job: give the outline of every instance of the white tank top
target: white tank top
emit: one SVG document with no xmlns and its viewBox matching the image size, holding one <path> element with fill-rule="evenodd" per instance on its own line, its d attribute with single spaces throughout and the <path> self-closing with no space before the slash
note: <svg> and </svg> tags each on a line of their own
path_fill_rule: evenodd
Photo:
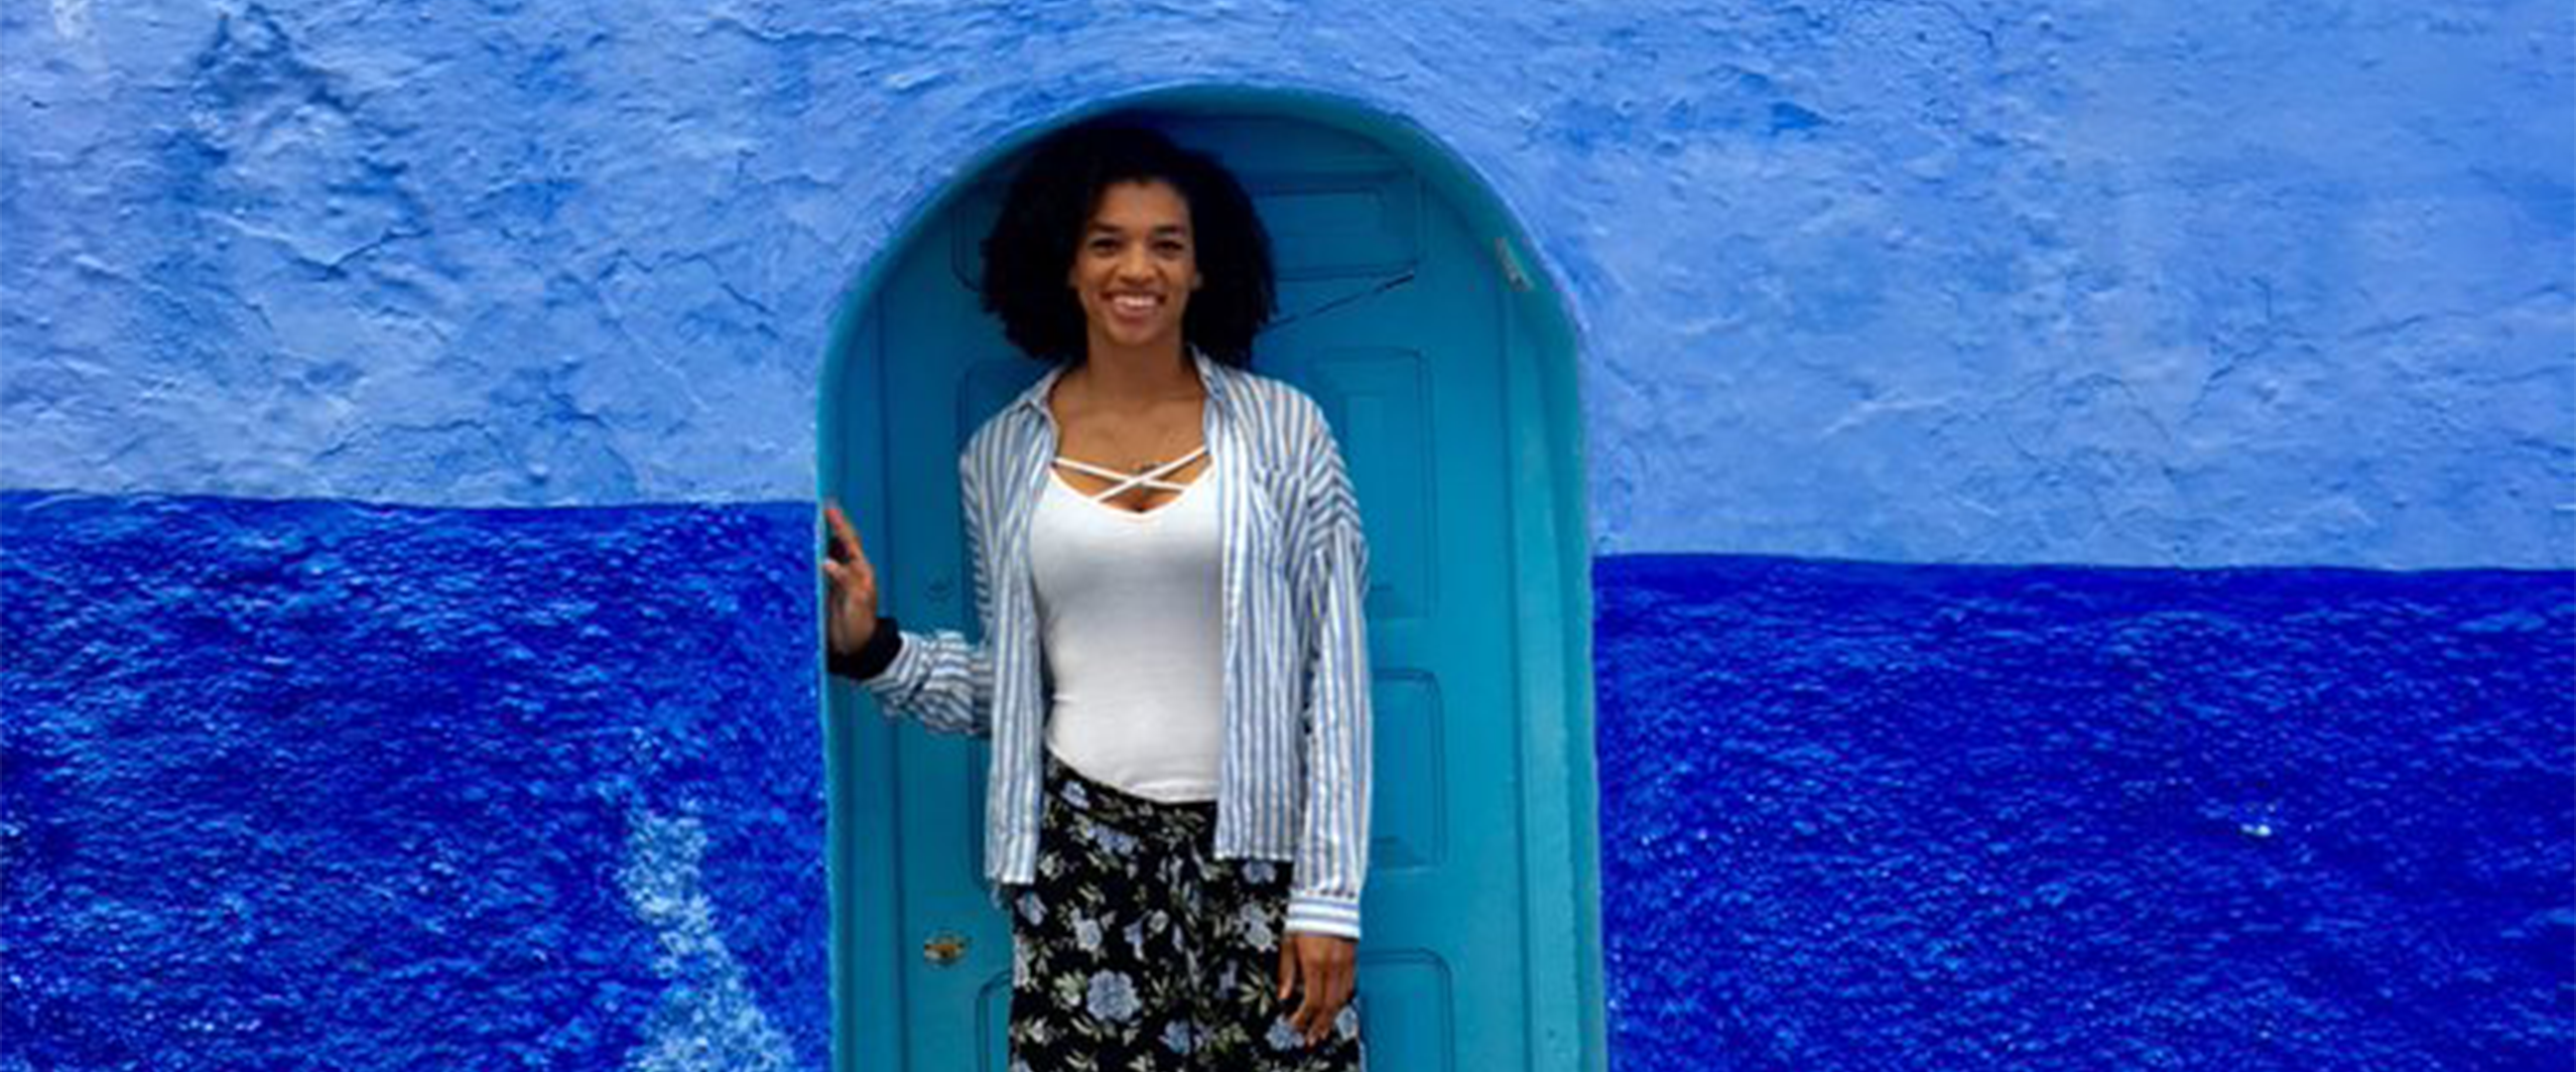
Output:
<svg viewBox="0 0 2576 1072">
<path fill-rule="evenodd" d="M 1222 537 L 1212 465 L 1186 486 L 1159 479 L 1205 452 L 1203 447 L 1137 478 L 1077 464 L 1123 483 L 1096 498 L 1072 486 L 1054 465 L 1031 519 L 1029 550 L 1046 665 L 1053 685 L 1045 743 L 1057 757 L 1087 777 L 1152 800 L 1175 802 L 1215 800 L 1221 742 L 1222 676 Z M 1141 514 L 1103 501 L 1129 485 L 1179 489 L 1179 496 Z"/>
</svg>

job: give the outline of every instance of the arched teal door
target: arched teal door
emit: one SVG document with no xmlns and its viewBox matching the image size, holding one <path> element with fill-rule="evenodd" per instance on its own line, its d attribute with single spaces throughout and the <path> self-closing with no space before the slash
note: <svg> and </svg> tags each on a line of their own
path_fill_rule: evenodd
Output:
<svg viewBox="0 0 2576 1072">
<path fill-rule="evenodd" d="M 1569 356 L 1550 296 L 1536 293 L 1509 234 L 1476 223 L 1420 158 L 1349 126 L 1221 101 L 1205 101 L 1170 124 L 1179 139 L 1216 152 L 1245 178 L 1277 242 L 1283 318 L 1256 347 L 1255 369 L 1296 382 L 1319 400 L 1346 447 L 1373 557 L 1370 617 L 1378 739 L 1374 842 L 1360 977 L 1373 1065 L 1408 1070 L 1600 1067 L 1583 564 Z M 1000 1071 L 1011 959 L 1007 922 L 978 885 L 984 745 L 884 724 L 860 691 L 837 684 L 830 690 L 841 1062 L 848 1068 Z M 997 208 L 1006 160 L 947 199 L 873 277 L 826 389 L 826 491 L 851 506 L 885 581 L 889 607 L 910 623 L 973 628 L 955 485 L 954 454 L 976 427 L 1043 370 L 1011 349 L 973 300 L 979 240 Z"/>
</svg>

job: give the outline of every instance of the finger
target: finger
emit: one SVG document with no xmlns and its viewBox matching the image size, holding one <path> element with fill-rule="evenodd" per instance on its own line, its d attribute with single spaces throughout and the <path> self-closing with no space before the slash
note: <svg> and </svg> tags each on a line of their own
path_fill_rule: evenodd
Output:
<svg viewBox="0 0 2576 1072">
<path fill-rule="evenodd" d="M 1329 990 L 1329 969 L 1319 954 L 1311 953 L 1300 959 L 1300 978 L 1303 985 L 1303 997 L 1296 1014 L 1296 1029 L 1307 1041 L 1312 1042 L 1322 1021 Z"/>
<path fill-rule="evenodd" d="M 1276 999 L 1284 1002 L 1292 991 L 1296 980 L 1298 964 L 1294 952 L 1294 940 L 1283 940 L 1280 944 L 1279 982 Z"/>
<path fill-rule="evenodd" d="M 1330 999 L 1318 1020 L 1317 1034 L 1319 1038 L 1330 1033 L 1347 1005 L 1355 987 L 1355 972 L 1351 965 L 1343 965 L 1336 971 L 1330 990 Z"/>
<path fill-rule="evenodd" d="M 854 530 L 844 514 L 836 507 L 827 508 L 826 519 L 829 530 L 832 557 L 846 561 L 854 561 L 857 543 Z"/>
<path fill-rule="evenodd" d="M 850 581 L 848 569 L 828 558 L 820 561 L 821 568 L 836 590 L 846 587 Z"/>
<path fill-rule="evenodd" d="M 1302 1040 L 1308 1038 L 1310 1034 L 1307 1027 L 1309 1010 L 1315 997 L 1312 989 L 1307 989 L 1300 996 L 1297 1004 L 1285 1014 L 1288 1023 L 1292 1031 Z"/>
<path fill-rule="evenodd" d="M 1319 968 L 1308 976 L 1316 981 L 1306 1035 L 1309 1045 L 1319 1041 L 1329 1032 L 1334 1016 L 1340 1008 L 1343 988 L 1339 978 L 1341 973 L 1337 966 Z"/>
<path fill-rule="evenodd" d="M 1314 1042 L 1328 1022 L 1331 1005 L 1331 987 L 1328 968 L 1320 964 L 1308 966 L 1303 972 L 1308 984 L 1305 1000 L 1300 1011 L 1299 1033 L 1310 1045 Z"/>
<path fill-rule="evenodd" d="M 833 504 L 826 507 L 827 520 L 833 531 L 835 544 L 846 549 L 853 562 L 864 561 L 864 552 L 857 532 L 837 505 Z"/>
</svg>

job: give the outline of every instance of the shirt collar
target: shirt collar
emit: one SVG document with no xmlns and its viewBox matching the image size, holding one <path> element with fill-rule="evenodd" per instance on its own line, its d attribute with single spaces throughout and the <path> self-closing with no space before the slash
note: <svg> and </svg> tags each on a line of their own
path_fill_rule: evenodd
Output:
<svg viewBox="0 0 2576 1072">
<path fill-rule="evenodd" d="M 1189 351 L 1211 406 L 1222 407 L 1227 405 L 1227 395 L 1230 389 L 1231 369 L 1214 360 L 1193 343 Z M 1045 416 L 1045 402 L 1054 383 L 1071 365 L 1057 361 L 1043 376 L 1018 396 L 1013 403 L 1013 407 L 1027 407 Z"/>
</svg>

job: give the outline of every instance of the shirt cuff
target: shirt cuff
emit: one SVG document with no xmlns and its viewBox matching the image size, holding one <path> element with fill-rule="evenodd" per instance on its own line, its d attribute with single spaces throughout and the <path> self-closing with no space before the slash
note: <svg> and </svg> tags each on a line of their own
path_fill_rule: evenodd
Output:
<svg viewBox="0 0 2576 1072">
<path fill-rule="evenodd" d="M 1291 893 L 1282 930 L 1288 933 L 1314 933 L 1345 938 L 1356 942 L 1361 936 L 1359 901 L 1355 899 L 1316 894 L 1299 894 Z"/>
<path fill-rule="evenodd" d="M 877 677 L 892 663 L 902 648 L 899 626 L 893 617 L 879 616 L 876 628 L 869 641 L 856 651 L 847 653 L 827 651 L 826 669 L 832 674 L 862 681 Z"/>
</svg>

